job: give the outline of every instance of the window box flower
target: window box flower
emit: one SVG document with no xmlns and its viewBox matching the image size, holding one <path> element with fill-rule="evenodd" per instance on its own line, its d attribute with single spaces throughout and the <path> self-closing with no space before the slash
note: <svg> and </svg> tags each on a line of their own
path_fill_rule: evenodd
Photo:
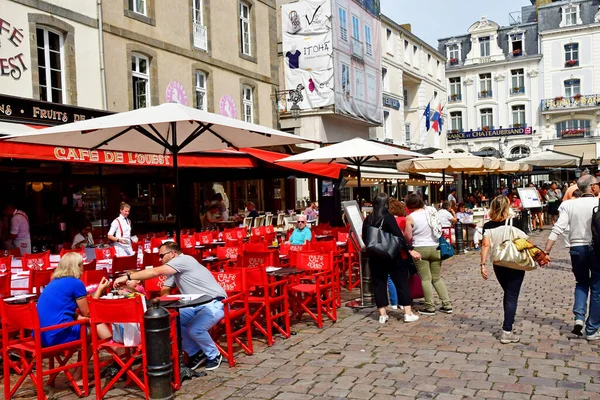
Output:
<svg viewBox="0 0 600 400">
<path fill-rule="evenodd" d="M 459 130 L 454 129 L 456 130 L 450 130 L 449 133 L 451 133 L 456 134 L 454 133 L 459 133 Z"/>
<path fill-rule="evenodd" d="M 511 126 L 514 128 L 520 128 L 525 126 L 525 124 L 523 123 L 515 123 Z"/>
<path fill-rule="evenodd" d="M 577 128 L 574 128 L 570 129 L 566 129 L 561 131 L 561 135 L 564 137 L 580 137 L 585 136 L 586 130 L 587 129 Z"/>
<path fill-rule="evenodd" d="M 574 100 L 578 101 L 581 100 L 582 96 L 581 94 L 574 94 L 576 95 L 572 96 Z"/>
<path fill-rule="evenodd" d="M 566 67 L 570 67 L 577 66 L 579 64 L 578 60 L 568 60 L 570 61 L 566 61 L 565 64 Z"/>
<path fill-rule="evenodd" d="M 451 65 L 455 65 L 459 63 L 458 62 L 457 58 L 450 58 L 449 60 L 449 64 Z"/>
<path fill-rule="evenodd" d="M 482 131 L 487 132 L 491 131 L 490 130 L 490 127 L 488 126 L 483 126 L 482 129 Z"/>
<path fill-rule="evenodd" d="M 513 53 L 512 51 L 513 56 L 518 56 L 522 55 L 522 53 L 521 49 L 515 49 L 514 51 L 513 49 Z"/>
<path fill-rule="evenodd" d="M 565 99 L 563 98 L 565 97 L 559 96 L 555 97 L 554 100 L 555 102 L 559 102 Z"/>
<path fill-rule="evenodd" d="M 456 101 L 458 98 L 458 94 L 452 94 L 451 96 L 451 100 Z"/>
</svg>

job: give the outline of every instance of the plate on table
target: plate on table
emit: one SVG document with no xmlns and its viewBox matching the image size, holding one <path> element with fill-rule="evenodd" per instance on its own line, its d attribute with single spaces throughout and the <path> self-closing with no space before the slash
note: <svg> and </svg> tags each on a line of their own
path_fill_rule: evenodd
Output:
<svg viewBox="0 0 600 400">
<path fill-rule="evenodd" d="M 277 271 L 281 269 L 281 267 L 280 267 L 268 266 L 270 267 L 266 267 L 265 269 L 267 273 L 269 272 L 273 272 Z"/>
<path fill-rule="evenodd" d="M 348 243 L 346 242 L 345 242 L 340 241 L 336 242 L 337 246 L 344 246 Z"/>
<path fill-rule="evenodd" d="M 34 297 L 38 296 L 35 294 L 23 294 L 21 295 L 16 295 L 12 297 L 6 298 L 3 300 L 8 302 L 13 301 L 19 301 Z"/>
</svg>

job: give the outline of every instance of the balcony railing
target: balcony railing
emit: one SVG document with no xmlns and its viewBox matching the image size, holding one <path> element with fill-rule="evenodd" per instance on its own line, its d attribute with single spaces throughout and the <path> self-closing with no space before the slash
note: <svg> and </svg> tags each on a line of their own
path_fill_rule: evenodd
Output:
<svg viewBox="0 0 600 400">
<path fill-rule="evenodd" d="M 493 96 L 492 90 L 484 90 L 480 92 L 479 91 L 478 97 L 481 99 L 488 98 L 492 98 Z"/>
<path fill-rule="evenodd" d="M 451 102 L 458 102 L 462 100 L 462 98 L 461 94 L 450 94 L 452 95 L 448 96 L 448 101 Z"/>
<path fill-rule="evenodd" d="M 515 95 L 524 94 L 525 92 L 525 88 L 523 87 L 512 87 L 510 93 L 511 95 Z"/>
<path fill-rule="evenodd" d="M 362 60 L 364 57 L 364 50 L 363 43 L 357 39 L 353 37 L 352 40 L 352 56 L 353 56 Z"/>
<path fill-rule="evenodd" d="M 542 112 L 549 111 L 581 108 L 600 107 L 600 95 L 596 94 L 597 95 L 577 95 L 570 97 L 564 97 L 560 96 L 552 99 L 545 99 L 541 101 L 541 108 Z"/>
<path fill-rule="evenodd" d="M 205 51 L 207 51 L 207 30 L 205 26 L 197 22 L 193 22 L 194 30 L 193 39 L 195 48 Z"/>
</svg>

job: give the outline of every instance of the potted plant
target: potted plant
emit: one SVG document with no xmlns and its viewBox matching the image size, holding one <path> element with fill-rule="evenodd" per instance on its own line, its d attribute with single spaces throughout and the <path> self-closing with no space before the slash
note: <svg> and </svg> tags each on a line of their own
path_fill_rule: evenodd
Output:
<svg viewBox="0 0 600 400">
<path fill-rule="evenodd" d="M 576 95 L 572 96 L 574 100 L 578 101 L 581 100 L 582 96 L 581 94 L 574 94 Z"/>
<path fill-rule="evenodd" d="M 519 93 L 521 92 L 523 88 L 521 87 L 513 87 L 513 93 Z"/>
<path fill-rule="evenodd" d="M 451 130 L 448 132 L 453 133 L 457 133 L 460 131 L 456 129 L 455 130 Z"/>
<path fill-rule="evenodd" d="M 514 123 L 513 126 L 513 128 L 520 128 L 524 125 L 521 123 Z"/>
<path fill-rule="evenodd" d="M 489 92 L 488 90 L 482 90 L 481 93 L 481 97 L 487 97 Z"/>
<path fill-rule="evenodd" d="M 488 126 L 483 126 L 482 129 L 482 131 L 487 132 L 491 131 L 490 130 L 490 127 Z"/>
<path fill-rule="evenodd" d="M 561 96 L 558 96 L 554 98 L 555 103 L 556 102 L 559 102 L 563 100 L 565 98 Z"/>
<path fill-rule="evenodd" d="M 565 65 L 569 67 L 576 66 L 578 64 L 578 60 L 568 60 L 570 61 L 566 61 Z"/>
<path fill-rule="evenodd" d="M 450 65 L 456 65 L 458 62 L 457 58 L 450 58 L 449 61 Z"/>
<path fill-rule="evenodd" d="M 451 100 L 456 101 L 458 98 L 458 94 L 451 94 Z"/>
</svg>

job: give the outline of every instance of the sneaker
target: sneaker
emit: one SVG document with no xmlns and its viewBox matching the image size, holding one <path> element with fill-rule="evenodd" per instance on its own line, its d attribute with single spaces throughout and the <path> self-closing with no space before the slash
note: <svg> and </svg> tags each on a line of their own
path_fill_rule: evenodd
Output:
<svg viewBox="0 0 600 400">
<path fill-rule="evenodd" d="M 587 335 L 586 338 L 589 341 L 593 341 L 600 340 L 600 329 L 593 334 L 591 335 Z"/>
<path fill-rule="evenodd" d="M 583 333 L 584 321 L 580 320 L 576 320 L 575 323 L 575 325 L 572 331 L 572 333 L 578 336 L 583 336 Z"/>
<path fill-rule="evenodd" d="M 399 306 L 397 307 L 401 310 L 404 310 L 404 306 Z"/>
<path fill-rule="evenodd" d="M 215 358 L 207 361 L 206 365 L 205 370 L 209 371 L 216 370 L 220 365 L 222 361 L 222 355 L 220 354 Z"/>
<path fill-rule="evenodd" d="M 434 308 L 425 308 L 421 310 L 419 310 L 419 312 L 420 314 L 429 316 L 433 316 L 437 313 L 436 312 Z"/>
<path fill-rule="evenodd" d="M 398 306 L 396 305 L 390 305 L 389 308 L 392 309 L 397 310 L 398 308 Z"/>
<path fill-rule="evenodd" d="M 440 307 L 439 311 L 448 314 L 452 314 L 453 312 L 453 311 L 452 307 L 448 306 L 443 306 L 441 307 Z"/>
<path fill-rule="evenodd" d="M 413 314 L 408 315 L 404 315 L 404 322 L 407 323 L 414 322 L 418 320 L 419 320 L 419 316 L 413 313 Z"/>
<path fill-rule="evenodd" d="M 503 344 L 516 343 L 520 341 L 520 337 L 511 331 L 508 332 L 503 330 L 500 338 L 500 342 Z"/>
<path fill-rule="evenodd" d="M 194 355 L 190 357 L 188 362 L 187 367 L 193 370 L 197 369 L 200 366 L 206 362 L 207 358 L 205 354 L 204 354 L 202 350 L 201 350 Z"/>
<path fill-rule="evenodd" d="M 379 322 L 380 324 L 384 324 L 389 320 L 389 316 L 387 315 L 383 315 L 385 316 L 380 316 L 379 318 Z"/>
</svg>

